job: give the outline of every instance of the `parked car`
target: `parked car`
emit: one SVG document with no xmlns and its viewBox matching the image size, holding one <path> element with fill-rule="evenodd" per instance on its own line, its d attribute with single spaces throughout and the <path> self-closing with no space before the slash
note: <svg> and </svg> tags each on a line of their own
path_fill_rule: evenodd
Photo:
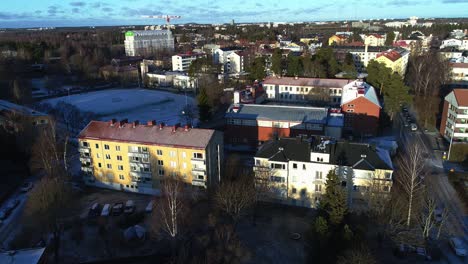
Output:
<svg viewBox="0 0 468 264">
<path fill-rule="evenodd" d="M 133 213 L 135 209 L 135 205 L 133 201 L 132 200 L 128 200 L 125 204 L 124 213 L 129 214 Z"/>
<path fill-rule="evenodd" d="M 463 244 L 462 240 L 461 239 L 456 237 L 451 237 L 449 241 L 450 245 L 454 251 L 457 256 L 463 256 L 463 257 L 467 255 L 467 251 Z"/>
<path fill-rule="evenodd" d="M 117 202 L 119 203 L 115 203 L 112 207 L 112 215 L 117 216 L 121 214 L 122 214 L 124 205 L 123 204 L 122 202 Z"/>
<path fill-rule="evenodd" d="M 7 210 L 4 210 L 0 211 L 0 220 L 5 220 L 9 215 L 11 213 L 7 211 Z"/>
<path fill-rule="evenodd" d="M 410 127 L 411 125 L 411 131 L 417 131 L 417 125 L 413 123 L 411 123 Z"/>
<path fill-rule="evenodd" d="M 145 212 L 150 213 L 152 212 L 153 208 L 154 201 L 152 199 L 148 204 L 145 209 Z"/>
<path fill-rule="evenodd" d="M 90 217 L 90 218 L 99 216 L 101 211 L 101 208 L 99 203 L 94 203 L 90 208 L 89 210 L 88 217 Z"/>
<path fill-rule="evenodd" d="M 109 216 L 110 212 L 110 204 L 105 204 L 103 207 L 101 214 L 101 216 Z"/>
<path fill-rule="evenodd" d="M 31 182 L 27 182 L 23 184 L 20 189 L 21 192 L 27 192 L 33 188 L 33 183 Z"/>
</svg>

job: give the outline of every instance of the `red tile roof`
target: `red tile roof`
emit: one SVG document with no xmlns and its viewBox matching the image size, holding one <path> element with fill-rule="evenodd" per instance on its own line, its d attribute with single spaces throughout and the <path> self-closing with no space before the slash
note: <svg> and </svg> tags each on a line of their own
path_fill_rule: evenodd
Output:
<svg viewBox="0 0 468 264">
<path fill-rule="evenodd" d="M 143 144 L 154 145 L 181 146 L 191 148 L 203 149 L 207 147 L 216 130 L 191 128 L 187 131 L 182 127 L 178 127 L 173 133 L 173 126 L 164 126 L 160 129 L 159 125 L 154 125 L 140 124 L 134 127 L 132 123 L 124 123 L 122 127 L 117 120 L 112 126 L 111 122 L 95 121 L 91 121 L 81 132 L 78 137 L 80 139 L 94 139 L 124 142 L 131 142 Z"/>
<path fill-rule="evenodd" d="M 453 91 L 456 98 L 457 102 L 459 106 L 468 106 L 468 89 L 454 89 Z"/>
<path fill-rule="evenodd" d="M 393 62 L 397 60 L 402 57 L 401 56 L 400 53 L 394 50 L 390 50 L 382 52 L 378 54 L 377 54 L 376 58 L 378 58 L 382 56 L 384 56 Z"/>
<path fill-rule="evenodd" d="M 336 79 L 314 78 L 306 78 L 284 77 L 279 78 L 277 77 L 270 76 L 264 79 L 263 85 L 281 85 L 302 86 L 325 87 L 333 88 L 337 88 L 342 87 L 354 80 L 348 79 Z"/>
</svg>

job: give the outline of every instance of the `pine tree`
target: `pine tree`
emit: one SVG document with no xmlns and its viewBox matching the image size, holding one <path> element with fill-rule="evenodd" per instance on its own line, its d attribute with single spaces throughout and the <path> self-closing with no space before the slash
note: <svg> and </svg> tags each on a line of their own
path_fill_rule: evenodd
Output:
<svg viewBox="0 0 468 264">
<path fill-rule="evenodd" d="M 345 192 L 341 186 L 340 181 L 334 170 L 330 170 L 327 175 L 326 188 L 326 193 L 322 197 L 320 204 L 321 208 L 325 211 L 331 224 L 334 225 L 338 225 L 342 223 L 345 215 L 347 211 L 346 198 Z"/>
<path fill-rule="evenodd" d="M 281 75 L 282 71 L 282 54 L 280 49 L 275 49 L 271 59 L 271 70 L 277 75 Z"/>
<path fill-rule="evenodd" d="M 210 107 L 208 96 L 206 90 L 206 88 L 202 88 L 197 98 L 198 102 L 199 113 L 199 117 L 201 121 L 207 121 L 210 117 L 211 105 Z"/>
</svg>

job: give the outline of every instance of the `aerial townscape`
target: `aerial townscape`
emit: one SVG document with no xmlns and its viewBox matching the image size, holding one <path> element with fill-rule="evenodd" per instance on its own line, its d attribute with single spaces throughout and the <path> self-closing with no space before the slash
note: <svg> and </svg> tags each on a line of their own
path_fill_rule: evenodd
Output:
<svg viewBox="0 0 468 264">
<path fill-rule="evenodd" d="M 0 264 L 210 263 L 236 263 L 399 264 L 413 263 L 468 264 L 468 1 L 461 0 L 405 1 L 335 1 L 321 3 L 313 1 L 201 1 L 54 0 L 36 1 L 1 1 L 0 12 Z"/>
</svg>

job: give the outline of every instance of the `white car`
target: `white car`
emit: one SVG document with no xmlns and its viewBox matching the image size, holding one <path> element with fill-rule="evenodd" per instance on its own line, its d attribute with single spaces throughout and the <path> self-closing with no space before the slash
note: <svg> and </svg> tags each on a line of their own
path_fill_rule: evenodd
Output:
<svg viewBox="0 0 468 264">
<path fill-rule="evenodd" d="M 463 256 L 463 257 L 467 255 L 467 251 L 463 244 L 462 240 L 458 238 L 454 237 L 451 237 L 449 243 L 452 248 L 457 256 Z"/>
<path fill-rule="evenodd" d="M 101 216 L 109 216 L 110 212 L 110 204 L 105 204 L 103 207 L 101 214 Z"/>
<path fill-rule="evenodd" d="M 417 125 L 413 123 L 411 123 L 410 127 L 411 125 L 411 131 L 417 131 Z"/>
</svg>

